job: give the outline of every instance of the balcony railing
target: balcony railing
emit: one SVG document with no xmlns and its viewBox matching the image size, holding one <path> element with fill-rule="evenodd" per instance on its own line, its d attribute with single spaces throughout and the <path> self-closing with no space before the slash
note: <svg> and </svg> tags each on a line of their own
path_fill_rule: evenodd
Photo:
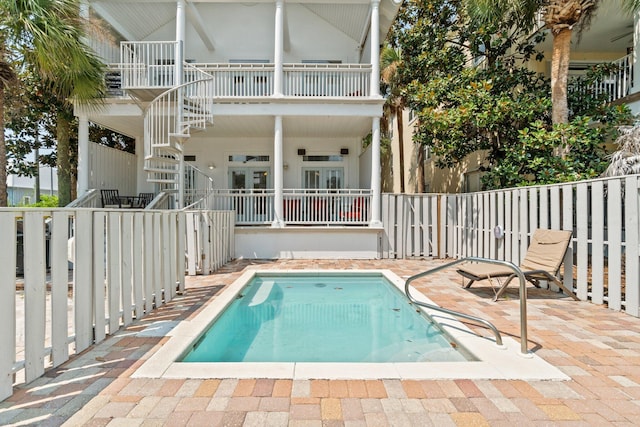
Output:
<svg viewBox="0 0 640 427">
<path fill-rule="evenodd" d="M 612 102 L 625 97 L 630 94 L 633 84 L 633 55 L 630 54 L 617 60 L 610 62 L 614 67 L 614 71 L 607 76 L 592 83 L 588 84 L 579 80 L 572 82 L 569 87 L 569 91 L 585 95 L 589 94 L 590 96 L 601 97 L 606 102 Z"/>
<path fill-rule="evenodd" d="M 367 189 L 347 190 L 321 190 L 285 189 L 283 197 L 283 223 L 290 225 L 367 225 L 370 219 L 371 191 Z M 209 197 L 208 209 L 215 210 L 232 210 L 236 212 L 236 225 L 271 225 L 276 219 L 274 190 L 214 190 Z"/>
<path fill-rule="evenodd" d="M 372 68 L 370 64 L 304 64 L 283 64 L 283 97 L 337 97 L 341 98 L 368 97 L 370 93 L 370 83 Z M 274 96 L 275 64 L 269 63 L 198 63 L 190 62 L 184 69 L 183 82 L 200 80 L 208 76 L 212 77 L 213 97 L 218 98 L 244 98 L 267 97 Z M 175 54 L 179 42 L 122 42 L 121 47 L 120 80 L 123 89 L 169 88 L 175 85 Z"/>
</svg>

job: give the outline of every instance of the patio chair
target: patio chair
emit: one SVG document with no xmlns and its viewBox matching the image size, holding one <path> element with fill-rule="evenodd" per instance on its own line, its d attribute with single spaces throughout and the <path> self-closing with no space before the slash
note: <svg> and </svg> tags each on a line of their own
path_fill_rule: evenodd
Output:
<svg viewBox="0 0 640 427">
<path fill-rule="evenodd" d="M 531 242 L 524 259 L 519 266 L 528 282 L 539 288 L 539 280 L 552 282 L 561 288 L 564 292 L 575 300 L 578 300 L 577 296 L 562 283 L 557 276 L 572 236 L 572 231 L 536 229 L 531 238 Z M 504 293 L 511 280 L 516 276 L 512 270 L 499 265 L 478 263 L 464 263 L 457 267 L 457 273 L 470 280 L 463 288 L 469 288 L 475 281 L 496 279 L 507 277 L 495 295 L 494 302 Z"/>
<path fill-rule="evenodd" d="M 152 201 L 154 197 L 154 193 L 146 193 L 142 192 L 138 194 L 134 203 L 134 208 L 144 208 Z"/>
<path fill-rule="evenodd" d="M 101 192 L 102 206 L 104 208 L 122 208 L 122 200 L 119 195 L 119 191 L 116 189 L 104 189 L 99 191 Z"/>
</svg>

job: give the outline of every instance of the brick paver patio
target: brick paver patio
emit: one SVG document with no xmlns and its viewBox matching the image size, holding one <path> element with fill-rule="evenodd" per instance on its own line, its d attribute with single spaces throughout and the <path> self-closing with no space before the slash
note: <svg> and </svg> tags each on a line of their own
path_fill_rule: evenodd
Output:
<svg viewBox="0 0 640 427">
<path fill-rule="evenodd" d="M 561 295 L 528 287 L 529 348 L 571 377 L 570 381 L 444 380 L 433 381 L 389 380 L 324 380 L 218 379 L 196 380 L 132 379 L 131 374 L 162 345 L 166 338 L 137 337 L 136 333 L 153 321 L 186 319 L 192 316 L 225 286 L 231 283 L 250 265 L 279 269 L 391 269 L 402 278 L 439 265 L 441 261 L 280 260 L 276 261 L 240 261 L 230 264 L 213 275 L 188 278 L 186 293 L 125 330 L 86 351 L 32 383 L 17 389 L 14 395 L 0 404 L 0 425 L 140 426 L 425 426 L 627 425 L 640 426 L 640 319 L 585 302 L 576 302 Z M 469 290 L 462 290 L 460 277 L 452 271 L 445 271 L 416 282 L 419 289 L 440 305 L 487 318 L 505 335 L 519 340 L 520 331 L 517 286 L 510 290 L 507 299 L 492 303 L 493 290 L 486 282 L 479 283 Z M 486 335 L 486 330 L 467 324 Z"/>
</svg>

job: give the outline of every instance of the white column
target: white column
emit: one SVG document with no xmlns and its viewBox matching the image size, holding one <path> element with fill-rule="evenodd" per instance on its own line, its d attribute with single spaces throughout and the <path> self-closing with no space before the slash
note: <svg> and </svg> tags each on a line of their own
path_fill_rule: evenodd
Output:
<svg viewBox="0 0 640 427">
<path fill-rule="evenodd" d="M 176 7 L 176 39 L 177 43 L 175 55 L 175 85 L 179 85 L 183 83 L 183 77 L 184 49 L 186 33 L 186 7 L 185 0 L 177 0 Z"/>
<path fill-rule="evenodd" d="M 177 0 L 176 7 L 176 39 L 177 43 L 175 55 L 175 86 L 183 84 L 184 59 L 184 55 L 186 31 L 186 5 L 185 0 Z M 184 158 L 182 148 L 182 143 L 180 143 L 179 160 L 179 169 L 177 182 L 178 190 L 178 208 L 184 208 Z M 177 96 L 178 102 L 176 108 L 178 117 L 177 122 L 178 129 L 182 127 L 182 96 L 179 92 Z"/>
<path fill-rule="evenodd" d="M 283 95 L 283 53 L 284 45 L 283 47 L 284 33 L 284 19 L 283 0 L 276 0 L 275 23 L 275 35 L 274 58 L 275 67 L 274 72 L 274 96 L 278 97 Z"/>
<path fill-rule="evenodd" d="M 77 171 L 78 175 L 77 182 L 77 197 L 80 197 L 88 191 L 89 187 L 89 124 L 87 115 L 81 114 L 78 119 L 79 120 L 78 129 L 78 162 Z"/>
<path fill-rule="evenodd" d="M 633 48 L 632 59 L 633 57 L 633 83 L 630 89 L 631 94 L 635 93 L 640 92 L 640 12 L 634 13 L 634 25 Z M 631 109 L 634 114 L 638 114 L 640 111 L 640 107 L 635 107 Z"/>
<path fill-rule="evenodd" d="M 372 199 L 371 208 L 371 219 L 370 226 L 374 226 L 378 227 L 383 225 L 380 218 L 381 202 L 381 177 L 380 154 L 380 118 L 375 116 L 372 120 L 372 138 L 371 145 L 372 149 L 371 182 Z"/>
<path fill-rule="evenodd" d="M 275 116 L 274 133 L 274 209 L 275 217 L 272 226 L 275 227 L 284 227 L 283 187 L 283 175 L 284 171 L 283 166 L 283 135 L 282 116 Z"/>
<path fill-rule="evenodd" d="M 379 28 L 379 0 L 371 0 L 371 23 L 370 27 L 371 43 L 371 63 L 372 67 L 371 78 L 370 97 L 379 97 L 380 95 L 379 89 L 380 75 L 380 57 L 379 59 L 380 51 Z"/>
</svg>

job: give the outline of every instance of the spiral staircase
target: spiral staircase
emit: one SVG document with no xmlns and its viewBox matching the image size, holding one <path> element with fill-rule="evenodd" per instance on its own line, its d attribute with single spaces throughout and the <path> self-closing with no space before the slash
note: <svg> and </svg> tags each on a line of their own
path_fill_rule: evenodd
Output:
<svg viewBox="0 0 640 427">
<path fill-rule="evenodd" d="M 192 133 L 204 130 L 213 123 L 213 76 L 196 69 L 184 74 L 189 77 L 191 81 L 171 88 L 153 99 L 145 110 L 144 121 L 145 119 L 144 169 L 147 173 L 147 181 L 158 184 L 158 191 L 179 191 L 180 185 L 185 186 L 180 176 L 186 172 L 181 168 L 184 144 L 191 137 Z M 212 179 L 194 167 L 187 165 L 187 167 L 195 170 L 189 172 L 191 176 L 202 175 L 197 181 L 205 184 L 205 188 L 199 189 L 198 193 L 199 197 L 206 197 L 206 192 L 212 190 Z M 184 204 L 192 204 L 196 201 L 192 197 Z M 190 66 L 185 63 L 185 68 Z"/>
</svg>

